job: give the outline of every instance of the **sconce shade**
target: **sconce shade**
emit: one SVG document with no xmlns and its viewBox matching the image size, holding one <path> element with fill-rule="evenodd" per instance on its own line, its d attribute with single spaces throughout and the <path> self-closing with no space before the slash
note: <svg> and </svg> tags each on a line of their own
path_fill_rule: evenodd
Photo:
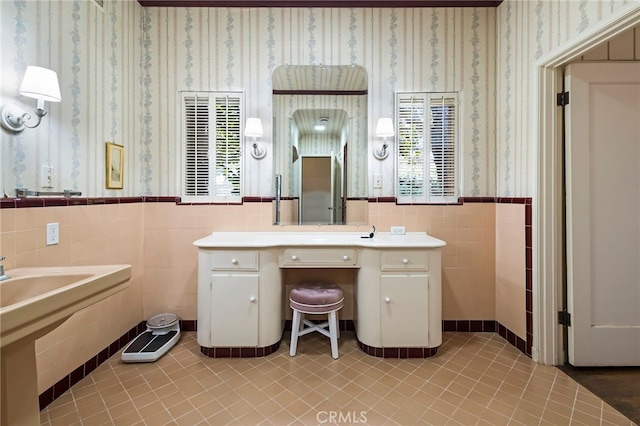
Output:
<svg viewBox="0 0 640 426">
<path fill-rule="evenodd" d="M 45 68 L 34 66 L 27 66 L 19 91 L 24 96 L 50 102 L 61 102 L 61 95 L 56 72 Z"/>
<path fill-rule="evenodd" d="M 263 130 L 260 118 L 247 118 L 245 129 L 245 136 L 252 137 L 263 137 Z"/>
<path fill-rule="evenodd" d="M 375 134 L 376 137 L 390 137 L 394 136 L 394 130 L 393 123 L 391 118 L 380 118 L 377 123 Z"/>
</svg>

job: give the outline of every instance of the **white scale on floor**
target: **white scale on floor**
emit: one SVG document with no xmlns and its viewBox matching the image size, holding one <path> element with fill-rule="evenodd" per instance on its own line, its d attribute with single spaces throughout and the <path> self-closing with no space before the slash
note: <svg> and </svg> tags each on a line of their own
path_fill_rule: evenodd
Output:
<svg viewBox="0 0 640 426">
<path fill-rule="evenodd" d="M 179 318 L 176 314 L 170 313 L 163 313 L 154 316 L 147 321 L 147 330 L 139 335 L 124 348 L 121 358 L 123 362 L 151 362 L 155 361 L 161 357 L 178 342 L 180 335 Z"/>
</svg>

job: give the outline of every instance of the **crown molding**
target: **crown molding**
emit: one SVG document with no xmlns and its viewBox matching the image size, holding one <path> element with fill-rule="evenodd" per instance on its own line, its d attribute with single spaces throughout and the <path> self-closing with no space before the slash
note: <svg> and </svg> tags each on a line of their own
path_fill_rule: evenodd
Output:
<svg viewBox="0 0 640 426">
<path fill-rule="evenodd" d="M 426 7 L 430 8 L 449 7 L 497 7 L 504 0 L 299 0 L 295 1 L 287 0 L 137 0 L 144 7 L 269 7 L 273 8 L 282 7 L 288 8 L 297 7 L 310 8 L 308 7 L 331 8 L 411 8 Z"/>
</svg>

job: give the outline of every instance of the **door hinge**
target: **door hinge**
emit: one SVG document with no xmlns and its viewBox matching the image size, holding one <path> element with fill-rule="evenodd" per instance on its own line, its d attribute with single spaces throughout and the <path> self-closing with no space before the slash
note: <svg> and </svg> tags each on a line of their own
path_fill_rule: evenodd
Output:
<svg viewBox="0 0 640 426">
<path fill-rule="evenodd" d="M 569 104 L 569 92 L 561 92 L 557 94 L 557 106 L 559 106 L 563 107 Z"/>
<path fill-rule="evenodd" d="M 571 315 L 568 311 L 564 310 L 558 312 L 558 324 L 567 326 L 571 326 Z"/>
</svg>

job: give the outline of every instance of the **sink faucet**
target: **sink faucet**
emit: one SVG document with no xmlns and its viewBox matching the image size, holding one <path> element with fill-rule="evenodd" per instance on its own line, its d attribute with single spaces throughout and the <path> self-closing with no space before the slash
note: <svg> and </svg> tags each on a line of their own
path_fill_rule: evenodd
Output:
<svg viewBox="0 0 640 426">
<path fill-rule="evenodd" d="M 0 256 L 0 281 L 3 281 L 9 279 L 10 277 L 5 274 L 4 270 L 4 266 L 1 262 L 5 260 L 5 258 L 4 256 Z"/>
</svg>

